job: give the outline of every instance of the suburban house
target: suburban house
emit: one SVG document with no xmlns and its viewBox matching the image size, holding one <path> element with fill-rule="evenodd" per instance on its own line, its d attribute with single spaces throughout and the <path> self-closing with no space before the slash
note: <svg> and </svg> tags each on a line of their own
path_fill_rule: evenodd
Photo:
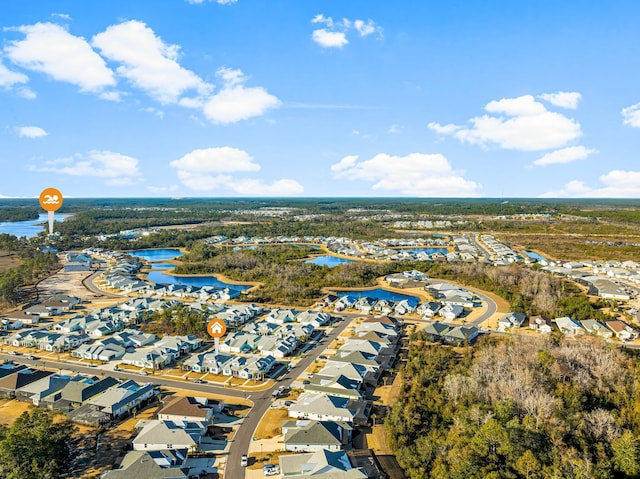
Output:
<svg viewBox="0 0 640 479">
<path fill-rule="evenodd" d="M 332 396 L 319 393 L 305 392 L 300 395 L 295 403 L 288 408 L 288 415 L 293 418 L 310 419 L 318 421 L 338 421 L 351 423 L 355 423 L 356 410 L 350 407 L 350 400 L 344 397 Z"/>
<path fill-rule="evenodd" d="M 139 422 L 135 427 L 140 430 L 137 435 L 133 440 L 133 449 L 137 451 L 148 451 L 168 449 L 183 449 L 192 450 L 197 448 L 206 432 L 207 428 L 207 424 L 203 422 L 181 421 L 149 420 L 144 420 Z"/>
<path fill-rule="evenodd" d="M 638 338 L 638 331 L 629 325 L 625 322 L 620 320 L 615 320 L 613 321 L 607 321 L 605 324 L 613 333 L 617 338 L 623 341 L 629 341 Z"/>
<path fill-rule="evenodd" d="M 58 411 L 63 411 L 68 412 L 75 408 L 80 406 L 91 398 L 112 387 L 119 383 L 115 378 L 107 377 L 100 379 L 98 377 L 76 376 L 61 389 L 41 399 L 41 406 Z"/>
<path fill-rule="evenodd" d="M 224 406 L 223 402 L 205 398 L 174 396 L 166 400 L 163 407 L 158 411 L 157 416 L 159 420 L 170 421 L 179 421 L 212 423 L 215 413 L 220 413 Z"/>
<path fill-rule="evenodd" d="M 314 374 L 311 378 L 309 384 L 304 385 L 305 392 L 312 392 L 358 400 L 362 398 L 363 392 L 361 389 L 362 379 L 352 379 L 340 374 L 336 376 L 326 376 L 318 374 Z"/>
<path fill-rule="evenodd" d="M 0 397 L 13 398 L 16 396 L 16 390 L 17 390 L 54 373 L 37 369 L 25 368 L 21 368 L 1 378 L 0 379 Z"/>
<path fill-rule="evenodd" d="M 595 335 L 600 336 L 606 339 L 613 337 L 613 332 L 603 323 L 595 319 L 589 319 L 581 321 L 582 327 L 589 333 Z"/>
<path fill-rule="evenodd" d="M 344 451 L 331 451 L 323 449 L 316 452 L 279 456 L 279 464 L 282 477 L 291 478 L 340 479 L 366 479 L 367 475 L 362 469 L 353 467 Z"/>
<path fill-rule="evenodd" d="M 521 312 L 508 312 L 503 315 L 498 321 L 498 331 L 505 331 L 508 329 L 517 328 L 521 327 L 524 322 L 527 318 L 526 314 Z"/>
<path fill-rule="evenodd" d="M 130 412 L 133 408 L 137 407 L 143 402 L 151 398 L 157 394 L 153 383 L 139 384 L 132 380 L 127 380 L 120 384 L 116 385 L 93 397 L 87 401 L 87 405 L 92 406 L 104 414 L 110 419 L 114 419 L 119 418 Z"/>
<path fill-rule="evenodd" d="M 164 479 L 189 479 L 189 469 L 185 465 L 188 453 L 188 449 L 172 449 L 170 450 L 144 451 L 129 451 L 122 460 L 117 469 L 109 470 L 102 473 L 101 479 L 141 479 L 145 478 Z"/>
<path fill-rule="evenodd" d="M 350 445 L 352 427 L 347 424 L 329 421 L 297 420 L 290 420 L 282 422 L 282 431 L 284 438 L 284 447 L 285 451 L 298 452 L 315 452 L 324 449 L 332 451 L 338 451 Z"/>
<path fill-rule="evenodd" d="M 15 398 L 19 400 L 32 402 L 36 406 L 38 406 L 43 398 L 60 390 L 72 379 L 70 376 L 55 374 L 51 374 L 16 390 Z"/>
<path fill-rule="evenodd" d="M 207 372 L 218 375 L 223 374 L 223 372 L 227 367 L 228 364 L 233 360 L 234 356 L 221 353 L 200 353 L 192 355 L 183 362 L 183 369 L 203 373 Z"/>
<path fill-rule="evenodd" d="M 584 334 L 585 330 L 579 322 L 569 317 L 561 317 L 555 319 L 556 325 L 561 332 L 566 335 L 575 335 Z"/>
<path fill-rule="evenodd" d="M 551 320 L 542 316 L 533 316 L 529 318 L 529 328 L 546 334 L 550 333 L 553 329 L 553 324 Z"/>
</svg>

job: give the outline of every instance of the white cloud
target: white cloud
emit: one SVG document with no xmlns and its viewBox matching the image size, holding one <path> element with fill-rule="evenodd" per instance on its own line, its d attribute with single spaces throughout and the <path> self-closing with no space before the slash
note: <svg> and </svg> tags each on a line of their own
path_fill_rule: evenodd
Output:
<svg viewBox="0 0 640 479">
<path fill-rule="evenodd" d="M 180 46 L 167 44 L 148 27 L 142 22 L 133 20 L 108 27 L 105 31 L 94 36 L 92 40 L 92 45 L 99 49 L 102 54 L 109 59 L 122 64 L 116 70 L 118 74 L 126 78 L 134 85 L 164 104 L 177 102 L 186 91 L 194 90 L 201 94 L 205 94 L 211 91 L 211 87 L 193 72 L 184 68 L 178 64 Z"/>
<path fill-rule="evenodd" d="M 226 190 L 242 195 L 284 196 L 300 194 L 305 190 L 297 181 L 289 179 L 279 179 L 270 184 L 266 183 L 262 179 L 244 178 L 229 175 L 229 173 L 254 172 L 261 169 L 260 165 L 254 162 L 253 157 L 243 150 L 230 147 L 217 147 L 195 150 L 174 161 L 169 165 L 177 169 L 178 178 L 183 185 L 193 190 L 202 191 Z"/>
<path fill-rule="evenodd" d="M 7 68 L 2 62 L 0 57 L 0 86 L 7 89 L 11 89 L 14 85 L 27 83 L 29 80 L 27 76 L 21 73 L 12 71 Z"/>
<path fill-rule="evenodd" d="M 51 16 L 61 18 L 65 20 L 72 20 L 72 19 L 71 15 L 64 13 L 52 13 Z"/>
<path fill-rule="evenodd" d="M 450 135 L 463 128 L 463 127 L 458 125 L 452 124 L 442 125 L 436 122 L 431 122 L 428 124 L 428 128 L 435 132 L 439 134 L 446 135 Z"/>
<path fill-rule="evenodd" d="M 554 93 L 548 93 L 540 95 L 539 98 L 546 101 L 555 106 L 568 109 L 576 109 L 578 105 L 582 98 L 581 94 L 577 92 L 558 92 Z"/>
<path fill-rule="evenodd" d="M 379 191 L 399 192 L 406 195 L 436 197 L 446 197 L 477 196 L 481 185 L 475 182 L 464 179 L 461 172 L 454 171 L 446 158 L 440 154 L 432 154 L 414 153 L 404 156 L 394 156 L 382 153 L 368 160 L 359 162 L 357 156 L 347 156 L 330 168 L 335 172 L 336 177 L 349 180 L 361 180 L 373 182 L 372 189 Z"/>
<path fill-rule="evenodd" d="M 563 164 L 585 159 L 592 154 L 597 152 L 597 150 L 585 148 L 584 146 L 575 146 L 573 147 L 569 147 L 554 151 L 546 154 L 532 163 L 533 166 L 544 166 L 552 164 Z"/>
<path fill-rule="evenodd" d="M 443 125 L 433 122 L 429 124 L 429 128 L 442 134 L 452 135 L 462 142 L 481 145 L 495 144 L 504 149 L 510 149 L 528 151 L 535 151 L 562 147 L 571 141 L 579 138 L 582 134 L 580 126 L 578 122 L 561 114 L 549 111 L 531 95 L 525 95 L 520 97 L 504 99 L 488 103 L 485 107 L 486 112 L 503 115 L 499 116 L 482 115 L 469 120 L 473 127 L 468 128 L 456 125 Z"/>
<path fill-rule="evenodd" d="M 39 127 L 35 126 L 23 126 L 16 129 L 19 137 L 32 138 L 37 138 L 46 136 L 49 134 L 45 130 Z"/>
<path fill-rule="evenodd" d="M 69 158 L 62 158 L 51 161 L 45 163 L 45 166 L 30 166 L 31 171 L 46 172 L 82 177 L 97 177 L 105 179 L 105 184 L 112 186 L 123 186 L 133 184 L 141 180 L 138 165 L 138 160 L 132 157 L 106 150 L 101 151 L 93 150 L 85 154 L 79 154 Z"/>
<path fill-rule="evenodd" d="M 325 48 L 341 48 L 349 43 L 344 32 L 335 32 L 329 31 L 325 29 L 317 29 L 312 32 L 312 38 L 314 42 L 321 46 Z"/>
<path fill-rule="evenodd" d="M 404 127 L 402 125 L 392 124 L 387 131 L 389 133 L 394 134 L 401 133 Z"/>
<path fill-rule="evenodd" d="M 227 124 L 263 115 L 270 109 L 279 107 L 282 103 L 278 98 L 270 94 L 263 87 L 245 87 L 246 78 L 240 70 L 234 70 L 226 68 L 219 69 L 217 74 L 224 82 L 223 88 L 216 94 L 207 99 L 203 109 L 204 114 L 210 121 L 220 124 Z"/>
<path fill-rule="evenodd" d="M 240 149 L 229 147 L 214 147 L 216 148 L 197 149 L 170 163 L 171 166 L 181 171 L 187 171 L 193 173 L 224 173 L 244 171 L 260 171 L 260 165 L 254 162 L 252 157 L 245 151 Z"/>
<path fill-rule="evenodd" d="M 312 24 L 323 24 L 326 28 L 315 29 L 312 33 L 312 40 L 324 48 L 341 48 L 349 43 L 347 36 L 348 33 L 355 30 L 360 37 L 364 37 L 377 33 L 381 38 L 383 30 L 374 21 L 370 19 L 366 21 L 360 19 L 352 20 L 345 18 L 339 21 L 334 21 L 332 17 L 328 17 L 322 14 L 317 14 L 311 21 Z"/>
<path fill-rule="evenodd" d="M 359 157 L 356 155 L 350 155 L 342 158 L 338 163 L 331 165 L 331 170 L 337 172 L 345 170 L 345 169 L 353 167 L 356 163 Z"/>
<path fill-rule="evenodd" d="M 633 127 L 640 128 L 640 102 L 633 105 L 622 109 L 623 121 L 624 124 Z"/>
<path fill-rule="evenodd" d="M 566 184 L 564 188 L 558 191 L 551 191 L 544 194 L 540 197 L 557 198 L 573 197 L 624 198 L 640 198 L 640 171 L 631 171 L 613 170 L 599 177 L 602 186 L 595 188 L 589 187 L 582 181 L 575 180 Z"/>
<path fill-rule="evenodd" d="M 355 20 L 353 23 L 354 28 L 357 30 L 361 37 L 364 37 L 377 32 L 381 33 L 380 27 L 376 26 L 375 22 L 369 19 L 367 22 L 360 20 Z"/>
<path fill-rule="evenodd" d="M 13 63 L 30 70 L 42 72 L 59 81 L 64 81 L 75 85 L 85 92 L 99 92 L 116 84 L 112 71 L 106 65 L 103 59 L 94 51 L 84 38 L 73 36 L 62 27 L 51 23 L 39 23 L 32 25 L 22 26 L 10 29 L 26 34 L 24 39 L 10 42 L 4 49 L 5 54 Z"/>
</svg>

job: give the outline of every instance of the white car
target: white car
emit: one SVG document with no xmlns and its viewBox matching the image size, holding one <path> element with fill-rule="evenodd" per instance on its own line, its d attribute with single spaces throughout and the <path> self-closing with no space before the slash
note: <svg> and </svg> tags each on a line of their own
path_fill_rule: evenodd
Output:
<svg viewBox="0 0 640 479">
<path fill-rule="evenodd" d="M 267 464 L 263 466 L 263 472 L 265 476 L 270 476 L 277 475 L 279 472 L 279 466 L 274 464 Z"/>
<path fill-rule="evenodd" d="M 243 467 L 248 466 L 248 456 L 245 454 L 243 454 L 241 458 L 241 466 Z"/>
</svg>

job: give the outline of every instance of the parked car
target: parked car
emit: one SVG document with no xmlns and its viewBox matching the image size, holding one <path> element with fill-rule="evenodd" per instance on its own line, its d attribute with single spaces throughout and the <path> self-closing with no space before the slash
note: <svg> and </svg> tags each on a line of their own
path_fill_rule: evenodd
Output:
<svg viewBox="0 0 640 479">
<path fill-rule="evenodd" d="M 193 382 L 197 384 L 202 384 L 206 383 L 206 381 L 201 379 L 194 379 Z"/>
<path fill-rule="evenodd" d="M 248 466 L 248 456 L 245 454 L 243 454 L 241 458 L 241 466 L 245 467 Z"/>
<path fill-rule="evenodd" d="M 279 472 L 279 466 L 274 464 L 267 464 L 263 466 L 263 472 L 265 476 L 270 476 L 277 475 Z"/>
</svg>

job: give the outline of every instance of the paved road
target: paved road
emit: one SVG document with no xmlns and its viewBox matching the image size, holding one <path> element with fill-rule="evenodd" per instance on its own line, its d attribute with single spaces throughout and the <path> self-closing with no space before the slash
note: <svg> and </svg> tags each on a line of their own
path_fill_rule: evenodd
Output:
<svg viewBox="0 0 640 479">
<path fill-rule="evenodd" d="M 249 446 L 258 424 L 270 406 L 273 390 L 280 385 L 289 386 L 291 382 L 306 370 L 317 357 L 346 327 L 351 321 L 351 317 L 344 319 L 321 341 L 310 350 L 306 352 L 304 358 L 299 361 L 297 365 L 284 375 L 276 385 L 270 389 L 251 394 L 251 399 L 255 404 L 243 421 L 234 437 L 227 460 L 224 477 L 230 479 L 237 479 L 245 476 L 244 467 L 240 466 L 241 456 L 247 453 Z"/>
<path fill-rule="evenodd" d="M 169 379 L 159 375 L 151 375 L 145 376 L 135 372 L 128 372 L 123 370 L 115 371 L 107 370 L 96 367 L 91 367 L 80 365 L 74 362 L 62 362 L 52 361 L 45 359 L 29 359 L 22 355 L 18 355 L 0 354 L 0 359 L 10 360 L 19 364 L 26 364 L 31 366 L 53 370 L 72 370 L 91 375 L 130 379 L 140 382 L 151 382 L 155 384 L 165 386 L 183 389 L 195 392 L 204 392 L 242 398 L 249 394 L 242 390 L 223 387 L 207 384 L 201 384 Z"/>
<path fill-rule="evenodd" d="M 475 320 L 468 323 L 468 325 L 472 325 L 477 327 L 497 312 L 497 305 L 495 301 L 489 297 L 475 289 L 471 291 L 473 291 L 482 301 L 486 303 L 487 307 L 487 311 L 486 311 Z"/>
</svg>

